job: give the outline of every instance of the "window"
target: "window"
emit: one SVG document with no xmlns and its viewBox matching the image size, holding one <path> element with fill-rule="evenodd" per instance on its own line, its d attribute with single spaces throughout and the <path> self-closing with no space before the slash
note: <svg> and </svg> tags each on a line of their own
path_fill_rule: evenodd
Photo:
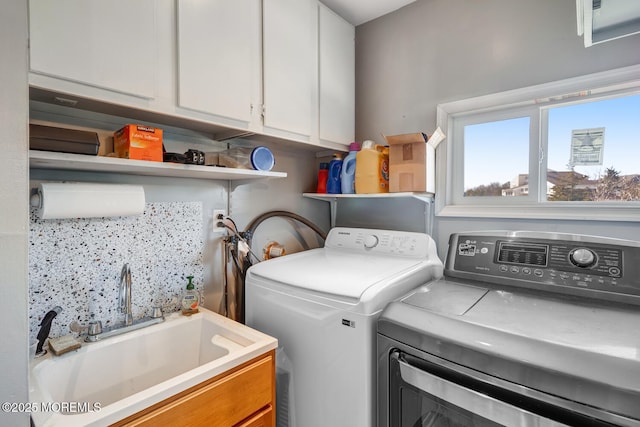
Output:
<svg viewBox="0 0 640 427">
<path fill-rule="evenodd" d="M 640 65 L 577 78 L 438 106 L 438 124 L 447 134 L 446 149 L 438 149 L 438 189 L 436 204 L 438 215 L 583 219 L 640 220 Z"/>
<path fill-rule="evenodd" d="M 529 172 L 528 155 L 530 121 L 528 117 L 473 124 L 464 126 L 464 197 L 508 196 L 518 196 L 523 194 Z"/>
<path fill-rule="evenodd" d="M 546 198 L 550 201 L 640 201 L 640 95 L 625 95 L 607 99 L 580 103 L 572 105 L 550 108 L 548 112 L 548 142 L 547 181 L 550 187 Z"/>
</svg>

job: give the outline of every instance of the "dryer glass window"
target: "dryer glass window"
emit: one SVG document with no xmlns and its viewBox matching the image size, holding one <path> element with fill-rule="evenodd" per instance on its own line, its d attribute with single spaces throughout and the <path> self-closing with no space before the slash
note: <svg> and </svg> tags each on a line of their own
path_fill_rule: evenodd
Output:
<svg viewBox="0 0 640 427">
<path fill-rule="evenodd" d="M 403 389 L 401 398 L 402 406 L 400 415 L 401 419 L 398 425 L 402 427 L 500 427 L 501 425 L 433 396 L 418 392 L 412 389 Z"/>
</svg>

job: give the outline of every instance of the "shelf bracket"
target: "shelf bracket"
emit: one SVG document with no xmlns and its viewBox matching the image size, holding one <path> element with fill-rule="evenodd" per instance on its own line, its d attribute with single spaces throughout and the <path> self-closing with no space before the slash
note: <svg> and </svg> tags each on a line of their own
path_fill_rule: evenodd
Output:
<svg viewBox="0 0 640 427">
<path fill-rule="evenodd" d="M 331 228 L 334 228 L 336 224 L 336 220 L 338 203 L 338 199 L 335 197 L 329 200 L 330 206 L 330 224 Z"/>
</svg>

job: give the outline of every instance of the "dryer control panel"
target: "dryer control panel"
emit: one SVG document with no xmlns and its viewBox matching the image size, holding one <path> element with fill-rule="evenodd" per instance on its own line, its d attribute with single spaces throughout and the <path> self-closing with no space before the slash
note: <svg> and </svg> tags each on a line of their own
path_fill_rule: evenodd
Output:
<svg viewBox="0 0 640 427">
<path fill-rule="evenodd" d="M 445 268 L 445 276 L 467 278 L 485 282 L 574 294 L 629 302 L 629 296 L 637 297 L 640 304 L 640 242 L 592 236 L 537 232 L 452 233 Z"/>
</svg>

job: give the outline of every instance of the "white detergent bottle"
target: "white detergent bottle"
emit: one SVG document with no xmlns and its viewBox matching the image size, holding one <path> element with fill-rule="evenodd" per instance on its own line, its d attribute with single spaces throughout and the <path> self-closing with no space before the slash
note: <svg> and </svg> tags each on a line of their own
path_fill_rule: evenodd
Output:
<svg viewBox="0 0 640 427">
<path fill-rule="evenodd" d="M 352 142 L 349 147 L 349 151 L 348 155 L 344 158 L 342 167 L 341 176 L 341 190 L 342 194 L 355 194 L 355 182 L 356 160 L 356 155 L 360 148 L 360 144 L 357 142 Z"/>
</svg>

